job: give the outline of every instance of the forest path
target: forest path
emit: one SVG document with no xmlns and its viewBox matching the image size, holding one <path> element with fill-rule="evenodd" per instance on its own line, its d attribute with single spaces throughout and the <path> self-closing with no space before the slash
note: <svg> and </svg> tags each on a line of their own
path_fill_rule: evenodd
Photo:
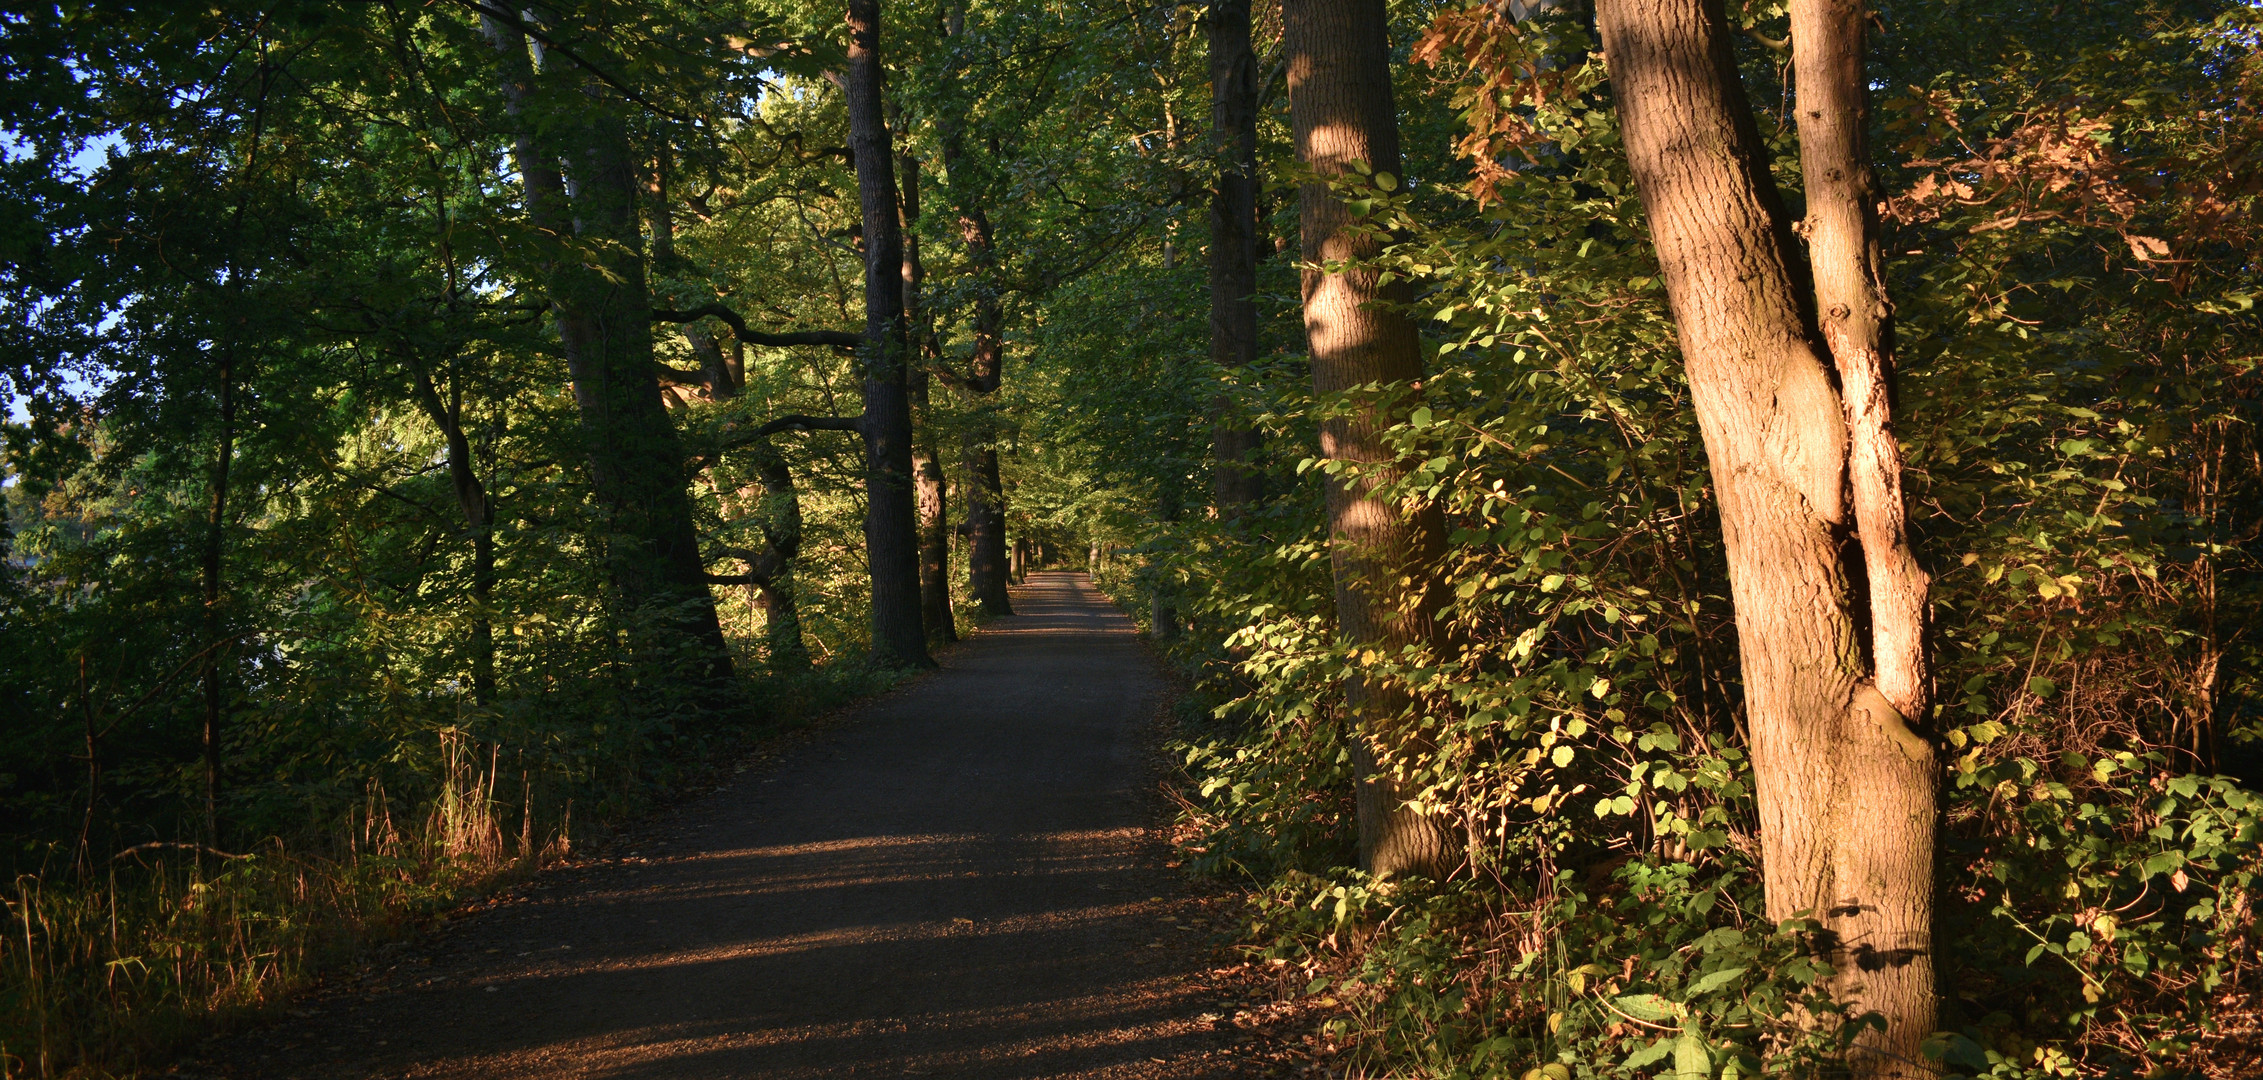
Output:
<svg viewBox="0 0 2263 1080">
<path fill-rule="evenodd" d="M 657 821 L 627 858 L 545 875 L 508 902 L 388 958 L 415 986 L 316 1002 L 295 1022 L 240 1039 L 227 1055 L 234 1076 L 344 1078 L 702 1078 L 933 1077 L 1224 1078 L 1244 1075 L 1199 979 L 1212 944 L 1154 834 L 1149 726 L 1167 689 L 1128 621 L 1081 574 L 1037 573 L 1013 595 L 1018 615 L 995 621 L 950 655 L 945 669 L 863 706 L 845 723 Z"/>
</svg>

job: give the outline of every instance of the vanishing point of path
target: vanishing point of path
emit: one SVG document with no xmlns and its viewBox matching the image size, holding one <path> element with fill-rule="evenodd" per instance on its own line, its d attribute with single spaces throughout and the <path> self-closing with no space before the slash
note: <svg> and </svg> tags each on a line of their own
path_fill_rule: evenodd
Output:
<svg viewBox="0 0 2263 1080">
<path fill-rule="evenodd" d="M 1035 574 L 1013 597 L 1018 615 L 995 621 L 950 655 L 945 669 L 860 708 L 848 721 L 661 819 L 623 861 L 546 875 L 521 896 L 382 960 L 404 974 L 393 989 L 318 999 L 292 1021 L 237 1041 L 225 1054 L 233 1076 L 325 1078 L 738 1078 L 930 1077 L 1227 1078 L 1241 1075 L 1194 976 L 1204 967 L 1208 937 L 1186 926 L 1192 906 L 1151 832 L 1153 775 L 1146 736 L 1166 688 L 1127 621 L 1078 573 Z"/>
</svg>

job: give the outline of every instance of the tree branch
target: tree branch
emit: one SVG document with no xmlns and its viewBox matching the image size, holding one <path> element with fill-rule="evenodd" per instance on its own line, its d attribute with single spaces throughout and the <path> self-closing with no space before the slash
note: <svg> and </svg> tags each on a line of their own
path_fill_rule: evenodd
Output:
<svg viewBox="0 0 2263 1080">
<path fill-rule="evenodd" d="M 456 4 L 481 16 L 493 19 L 529 37 L 549 51 L 556 52 L 604 84 L 633 102 L 670 119 L 695 124 L 697 118 L 662 106 L 568 48 L 537 25 L 505 6 L 496 6 L 476 0 L 453 0 Z"/>
<path fill-rule="evenodd" d="M 821 330 L 774 334 L 749 330 L 745 321 L 738 313 L 720 304 L 711 304 L 688 309 L 654 308 L 650 316 L 656 322 L 688 323 L 707 317 L 714 317 L 728 324 L 740 341 L 749 344 L 768 346 L 824 345 L 855 349 L 862 343 L 862 335 L 850 332 Z"/>
<path fill-rule="evenodd" d="M 862 417 L 816 417 L 794 414 L 776 418 L 747 436 L 744 441 L 759 440 L 784 431 L 830 431 L 861 432 Z M 740 444 L 742 440 L 733 439 L 732 444 Z"/>
</svg>

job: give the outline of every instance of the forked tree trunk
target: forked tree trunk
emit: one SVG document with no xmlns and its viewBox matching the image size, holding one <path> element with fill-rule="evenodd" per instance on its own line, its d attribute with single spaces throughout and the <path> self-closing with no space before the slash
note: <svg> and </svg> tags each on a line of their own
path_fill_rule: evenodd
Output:
<svg viewBox="0 0 2263 1080">
<path fill-rule="evenodd" d="M 914 503 L 909 368 L 902 305 L 902 238 L 892 152 L 882 104 L 881 27 L 878 0 L 852 0 L 845 16 L 851 33 L 845 84 L 851 143 L 856 168 L 864 236 L 866 328 L 860 359 L 863 366 L 864 411 L 859 426 L 866 450 L 867 509 L 865 535 L 872 593 L 872 660 L 882 667 L 931 666 L 921 612 L 918 529 Z"/>
<path fill-rule="evenodd" d="M 1843 782 L 1873 793 L 1842 809 L 1832 831 L 1832 929 L 1855 962 L 1836 988 L 1888 1018 L 1885 1032 L 1863 1036 L 1851 1065 L 1859 1076 L 1930 1075 L 1920 1044 L 1938 1024 L 1932 937 L 1939 770 L 1933 747 L 1906 729 L 1929 725 L 1933 679 L 1927 642 L 1929 581 L 1909 544 L 1901 451 L 1893 433 L 1891 320 L 1877 210 L 1881 195 L 1869 165 L 1865 27 L 1869 15 L 1862 0 L 1794 0 L 1791 6 L 1796 94 L 1814 298 L 1822 335 L 1839 375 L 1848 439 L 1847 477 L 1866 580 L 1871 681 L 1894 717 L 1867 702 L 1877 721 L 1855 724 L 1839 774 Z"/>
<path fill-rule="evenodd" d="M 1759 813 L 1767 912 L 1779 921 L 1805 911 L 1821 925 L 1815 942 L 1842 972 L 1832 989 L 1887 1020 L 1884 1036 L 1867 1035 L 1849 1064 L 1862 1077 L 1929 1074 L 1916 1049 L 1935 1022 L 1931 929 L 1936 766 L 1933 750 L 1868 674 L 1871 653 L 1844 569 L 1850 521 L 1847 416 L 1800 290 L 1791 232 L 1738 76 L 1719 0 L 1602 0 L 1597 11 L 1627 150 L 1660 259 L 1718 501 L 1731 576 Z M 1846 231 L 1847 198 L 1859 200 L 1859 100 L 1839 88 L 1837 106 L 1802 71 L 1801 132 L 1822 144 L 1808 151 L 1833 238 L 1817 255 L 1834 260 L 1867 247 L 1866 225 Z M 1883 302 L 1872 258 L 1867 270 L 1818 267 L 1819 278 L 1855 282 L 1832 338 L 1871 351 L 1870 365 L 1883 378 Z M 1859 43 L 1848 56 L 1843 29 L 1821 32 L 1808 11 L 1805 48 L 1840 54 L 1818 60 L 1831 80 L 1860 79 Z M 1872 438 L 1885 437 L 1883 385 L 1854 411 L 1878 417 Z M 1851 487 L 1899 484 L 1875 473 L 1890 462 L 1872 456 Z M 1875 541 L 1907 549 L 1898 531 L 1881 522 Z M 1872 331 L 1850 330 L 1860 312 Z"/>
<path fill-rule="evenodd" d="M 491 606 L 495 568 L 494 517 L 491 500 L 477 474 L 473 452 L 462 426 L 461 394 L 456 380 L 451 380 L 448 397 L 443 399 L 422 357 L 404 349 L 404 357 L 410 367 L 413 395 L 428 418 L 443 434 L 449 478 L 473 548 L 472 611 L 469 642 L 473 672 L 473 699 L 481 708 L 492 706 L 495 692 L 494 649 Z"/>
<path fill-rule="evenodd" d="M 1405 474 L 1380 437 L 1399 414 L 1373 406 L 1358 414 L 1327 420 L 1321 428 L 1321 457 L 1359 470 L 1330 479 L 1327 495 L 1339 633 L 1355 650 L 1397 657 L 1405 647 L 1434 647 L 1435 624 L 1428 582 L 1442 544 L 1442 521 L 1435 507 L 1412 510 L 1374 492 Z M 1351 172 L 1356 161 L 1397 178 L 1401 170 L 1383 0 L 1284 0 L 1292 127 L 1299 157 L 1321 179 Z M 1423 374 L 1416 328 L 1404 315 L 1374 306 L 1384 295 L 1374 271 L 1355 266 L 1344 273 L 1323 273 L 1320 263 L 1372 259 L 1379 241 L 1353 232 L 1351 211 L 1321 182 L 1311 182 L 1300 192 L 1304 312 L 1316 392 L 1335 393 L 1370 382 L 1409 383 Z M 1354 677 L 1345 688 L 1358 786 L 1359 848 L 1363 865 L 1378 877 L 1412 874 L 1441 877 L 1459 864 L 1461 843 L 1444 822 L 1410 808 L 1394 771 L 1427 748 L 1407 715 L 1413 704 L 1403 692 L 1379 680 Z M 1395 584 L 1403 576 L 1412 579 L 1411 589 Z"/>
<path fill-rule="evenodd" d="M 1256 268 L 1258 175 L 1256 157 L 1257 73 L 1251 38 L 1250 0 L 1214 0 L 1208 14 L 1213 133 L 1221 156 L 1211 208 L 1209 266 L 1211 362 L 1225 370 L 1245 370 L 1257 360 Z M 1261 475 L 1249 460 L 1260 444 L 1259 432 L 1236 414 L 1231 397 L 1221 392 L 1211 402 L 1212 501 L 1221 516 L 1230 520 L 1261 497 Z"/>
<path fill-rule="evenodd" d="M 687 669 L 701 685 L 703 707 L 728 707 L 731 664 L 706 577 L 689 499 L 684 454 L 654 377 L 655 365 L 637 183 L 619 103 L 574 72 L 536 72 L 523 32 L 483 15 L 483 29 L 500 56 L 506 102 L 518 130 L 515 151 L 530 220 L 568 249 L 553 256 L 548 269 L 550 294 L 578 408 L 593 492 L 604 516 L 609 573 L 628 611 L 640 661 L 656 668 Z M 550 97 L 558 108 L 530 108 L 536 96 Z M 575 181 L 569 194 L 560 168 Z"/>
</svg>

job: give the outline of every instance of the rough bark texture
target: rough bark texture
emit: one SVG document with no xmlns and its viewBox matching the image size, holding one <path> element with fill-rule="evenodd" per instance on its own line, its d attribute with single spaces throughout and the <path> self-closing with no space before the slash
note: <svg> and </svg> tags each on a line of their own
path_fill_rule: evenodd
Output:
<svg viewBox="0 0 2263 1080">
<path fill-rule="evenodd" d="M 1865 4 L 1861 0 L 1794 0 L 1791 6 L 1795 82 L 1814 299 L 1822 336 L 1837 369 L 1847 425 L 1847 479 L 1867 584 L 1870 673 L 1878 697 L 1898 715 L 1879 722 L 1925 724 L 1931 713 L 1931 669 L 1927 650 L 1928 580 L 1910 547 L 1901 481 L 1903 462 L 1892 428 L 1891 308 L 1885 289 L 1877 210 L 1880 194 L 1869 166 L 1867 80 L 1864 73 Z M 1930 1072 L 1919 1049 L 1937 1020 L 1932 939 L 1938 767 L 1930 748 L 1914 739 L 1889 751 L 1872 738 L 1851 740 L 1850 778 L 1880 786 L 1870 806 L 1850 808 L 1833 871 L 1836 893 L 1858 895 L 1878 908 L 1842 916 L 1836 932 L 1854 949 L 1875 938 L 1908 960 L 1847 973 L 1840 986 L 1889 1019 L 1887 1031 L 1863 1039 L 1855 1066 L 1858 1075 L 1895 1076 Z"/>
<path fill-rule="evenodd" d="M 872 592 L 871 630 L 874 662 L 884 667 L 931 666 L 921 614 L 917 524 L 913 490 L 911 409 L 902 305 L 902 237 L 890 139 L 883 112 L 878 0 L 854 0 L 846 12 L 850 41 L 845 87 L 864 231 L 866 329 L 862 348 L 864 412 L 859 426 L 866 450 L 867 500 L 865 534 Z"/>
<path fill-rule="evenodd" d="M 1935 1022 L 1931 954 L 1933 752 L 1869 678 L 1845 559 L 1848 431 L 1839 396 L 1799 292 L 1790 229 L 1736 72 L 1719 0 L 1603 0 L 1597 12 L 1626 146 L 1661 263 L 1718 500 L 1732 582 L 1758 803 L 1768 914 L 1778 920 L 1806 911 L 1821 924 L 1815 942 L 1843 972 L 1833 990 L 1886 1017 L 1888 1027 L 1849 1062 L 1863 1076 L 1920 1075 L 1927 1070 L 1914 1050 Z"/>
<path fill-rule="evenodd" d="M 483 26 L 500 55 L 506 100 L 518 127 L 515 149 L 531 220 L 559 246 L 548 266 L 549 290 L 578 408 L 593 491 L 605 518 L 609 573 L 625 607 L 643 663 L 687 670 L 706 684 L 703 705 L 723 706 L 730 662 L 705 574 L 688 494 L 683 451 L 656 384 L 637 180 L 619 103 L 573 74 L 535 71 L 522 33 L 491 18 Z M 544 109 L 529 107 L 538 94 L 550 99 Z M 557 164 L 574 180 L 570 196 Z"/>
<path fill-rule="evenodd" d="M 1394 415 L 1379 407 L 1322 424 L 1321 456 L 1358 469 L 1332 479 L 1327 492 L 1339 632 L 1354 648 L 1396 656 L 1404 647 L 1431 645 L 1435 629 L 1422 580 L 1442 544 L 1441 521 L 1435 509 L 1413 510 L 1371 494 L 1403 473 L 1380 438 Z M 1396 177 L 1401 167 L 1382 0 L 1284 0 L 1291 119 L 1299 158 L 1321 178 L 1343 175 L 1359 160 Z M 1372 307 L 1383 295 L 1371 270 L 1323 273 L 1320 263 L 1372 258 L 1378 242 L 1350 232 L 1351 213 L 1324 183 L 1308 183 L 1300 194 L 1304 312 L 1316 391 L 1334 393 L 1369 382 L 1404 383 L 1421 378 L 1417 330 L 1405 316 Z M 1376 680 L 1354 679 L 1346 686 L 1346 708 L 1353 721 L 1361 861 L 1376 876 L 1414 874 L 1442 877 L 1460 862 L 1462 844 L 1444 823 L 1409 808 L 1392 772 L 1400 753 L 1420 750 L 1420 738 L 1408 733 L 1408 698 Z"/>
<path fill-rule="evenodd" d="M 1858 0 L 1797 0 L 1791 5 L 1795 78 L 1810 264 L 1821 331 L 1838 371 L 1848 424 L 1850 492 L 1867 575 L 1874 682 L 1903 716 L 1923 719 L 1930 713 L 1931 681 L 1926 642 L 1928 580 L 1910 548 L 1901 482 L 1902 456 L 1892 431 L 1891 307 L 1885 289 L 1877 210 L 1881 195 L 1869 165 L 1866 132 L 1868 105 L 1864 70 L 1865 4 Z"/>
<path fill-rule="evenodd" d="M 1253 296 L 1256 290 L 1258 176 L 1256 159 L 1257 71 L 1252 45 L 1250 0 L 1214 0 L 1208 14 L 1213 134 L 1219 145 L 1219 172 L 1211 203 L 1209 267 L 1211 361 L 1222 369 L 1239 370 L 1254 364 L 1257 357 L 1257 314 Z M 1212 502 L 1222 517 L 1231 518 L 1262 496 L 1260 473 L 1247 461 L 1259 446 L 1259 432 L 1235 414 L 1231 398 L 1222 392 L 1213 399 L 1211 423 L 1212 459 Z"/>
</svg>

